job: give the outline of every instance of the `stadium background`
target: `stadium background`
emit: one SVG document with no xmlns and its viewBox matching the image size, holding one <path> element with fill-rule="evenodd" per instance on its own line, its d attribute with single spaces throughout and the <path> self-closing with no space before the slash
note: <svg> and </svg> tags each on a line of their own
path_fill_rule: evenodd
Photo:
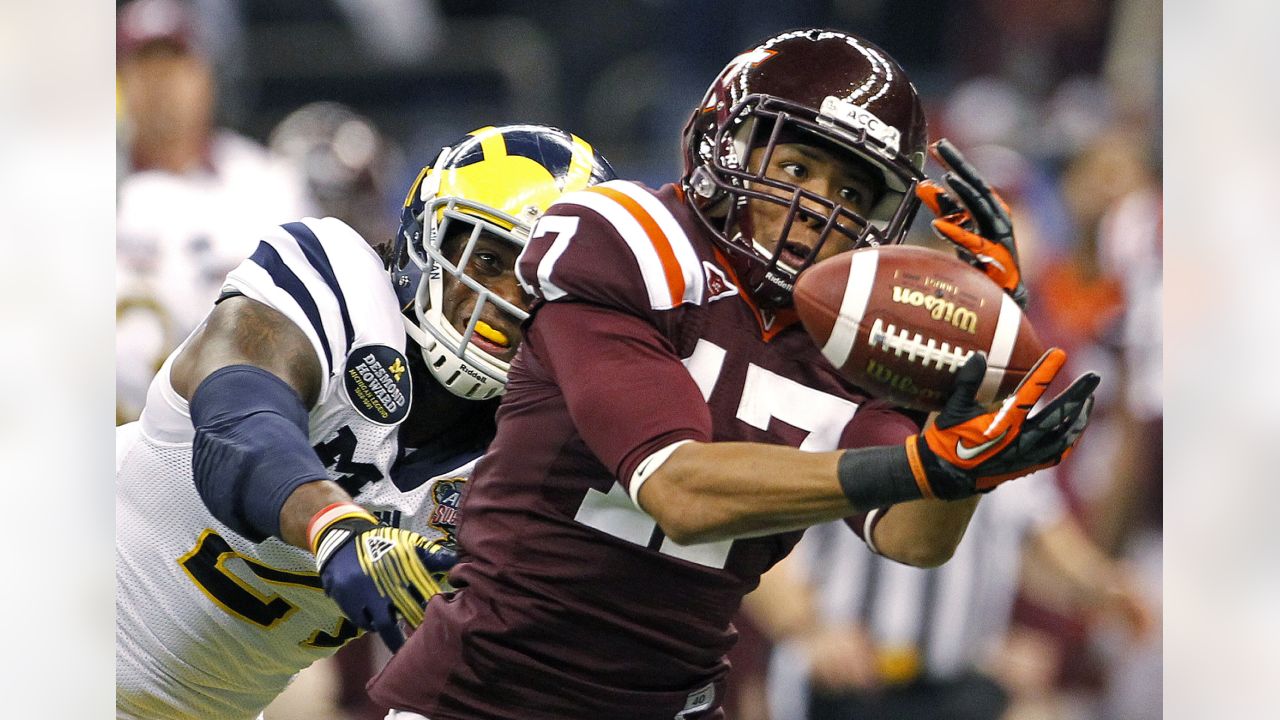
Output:
<svg viewBox="0 0 1280 720">
<path fill-rule="evenodd" d="M 1154 0 L 1069 0 L 1048 4 L 1027 0 L 800 0 L 780 4 L 761 0 L 553 0 L 531 3 L 450 0 L 308 1 L 191 0 L 201 21 L 196 33 L 215 64 L 220 91 L 218 116 L 225 125 L 266 142 L 277 123 L 294 109 L 314 100 L 340 101 L 369 117 L 406 155 L 394 196 L 441 143 L 473 128 L 477 122 L 534 121 L 567 128 L 602 147 L 622 175 L 657 184 L 674 178 L 680 167 L 678 136 L 691 108 L 729 57 L 777 30 L 808 25 L 852 29 L 889 50 L 909 72 L 925 99 L 932 137 L 947 135 L 965 146 L 997 144 L 1012 148 L 1053 178 L 1097 135 L 1122 123 L 1153 159 L 1160 156 L 1161 4 Z"/>
<path fill-rule="evenodd" d="M 791 3 L 651 0 L 520 3 L 395 0 L 359 4 L 348 2 L 193 0 L 199 39 L 217 71 L 219 123 L 264 143 L 288 114 L 312 101 L 339 101 L 369 118 L 389 144 L 380 199 L 386 234 L 393 232 L 402 190 L 441 144 L 482 123 L 529 121 L 558 125 L 589 139 L 609 157 L 622 176 L 657 185 L 675 178 L 680 169 L 679 131 L 710 80 L 735 53 L 779 29 L 809 25 L 851 29 L 884 47 L 904 65 L 924 96 L 932 137 L 951 137 L 1013 201 L 1040 323 L 1082 363 L 1116 368 L 1131 359 L 1121 330 L 1127 309 L 1126 279 L 1100 244 L 1102 220 L 1129 192 L 1159 184 L 1161 149 L 1161 4 L 1150 0 L 1071 0 L 1048 5 L 1030 0 L 945 0 Z M 1125 521 L 1159 530 L 1159 453 L 1144 459 L 1139 478 L 1117 489 L 1116 457 L 1123 449 L 1091 437 L 1092 455 L 1076 462 L 1086 468 L 1063 481 L 1076 510 L 1114 551 L 1125 552 Z M 1095 664 L 1062 668 L 1054 679 L 1056 690 L 1086 695 L 1099 692 L 1106 669 Z M 1106 392 L 1113 414 L 1103 413 L 1091 436 L 1111 436 L 1129 388 L 1112 386 Z M 1115 491 L 1142 506 L 1119 518 L 1096 510 Z M 913 239 L 929 241 L 919 222 Z M 1147 253 L 1159 266 L 1158 246 Z M 1158 554 L 1153 585 L 1159 593 Z"/>
</svg>

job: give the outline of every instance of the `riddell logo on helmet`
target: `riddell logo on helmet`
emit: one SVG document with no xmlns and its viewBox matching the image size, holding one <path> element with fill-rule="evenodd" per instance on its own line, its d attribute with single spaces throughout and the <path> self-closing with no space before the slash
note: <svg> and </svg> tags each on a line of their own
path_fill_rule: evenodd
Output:
<svg viewBox="0 0 1280 720">
<path fill-rule="evenodd" d="M 464 364 L 460 364 L 459 369 L 465 374 L 482 383 L 488 379 L 486 376 Z"/>
<path fill-rule="evenodd" d="M 857 130 L 865 128 L 867 135 L 877 140 L 891 151 L 890 155 L 896 155 L 900 148 L 901 134 L 899 130 L 881 120 L 879 117 L 865 108 L 834 96 L 827 96 L 821 105 L 818 122 L 830 126 L 833 120 L 844 126 Z"/>
</svg>

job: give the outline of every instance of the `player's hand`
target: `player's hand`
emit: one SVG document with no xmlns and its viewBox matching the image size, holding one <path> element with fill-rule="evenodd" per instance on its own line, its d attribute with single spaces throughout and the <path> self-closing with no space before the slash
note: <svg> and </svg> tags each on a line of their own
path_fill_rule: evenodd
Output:
<svg viewBox="0 0 1280 720">
<path fill-rule="evenodd" d="M 948 140 L 941 139 L 930 146 L 931 155 L 949 171 L 942 177 L 946 187 L 927 179 L 917 186 L 916 194 L 938 219 L 932 220 L 932 227 L 939 236 L 957 245 L 960 257 L 981 270 L 1001 286 L 1024 310 L 1029 296 L 1021 278 L 1016 244 L 1008 206 Z"/>
<path fill-rule="evenodd" d="M 908 440 L 908 454 L 922 491 L 925 485 L 940 499 L 958 499 L 990 491 L 1003 482 L 1059 463 L 1072 449 L 1086 427 L 1093 404 L 1092 394 L 1101 379 L 1094 373 L 1086 373 L 1034 415 L 1028 415 L 1066 362 L 1066 352 L 1054 347 L 1045 353 L 1009 397 L 991 412 L 981 406 L 975 398 L 986 370 L 986 358 L 977 352 L 959 369 L 953 392 L 932 425 Z"/>
<path fill-rule="evenodd" d="M 347 617 L 359 627 L 378 632 L 390 650 L 395 653 L 403 644 L 404 637 L 396 621 L 401 618 L 414 628 L 421 624 L 425 603 L 440 591 L 448 571 L 458 559 L 454 551 L 408 530 L 377 524 L 370 515 L 343 518 L 317 533 L 312 542 L 324 590 L 339 606 Z"/>
</svg>

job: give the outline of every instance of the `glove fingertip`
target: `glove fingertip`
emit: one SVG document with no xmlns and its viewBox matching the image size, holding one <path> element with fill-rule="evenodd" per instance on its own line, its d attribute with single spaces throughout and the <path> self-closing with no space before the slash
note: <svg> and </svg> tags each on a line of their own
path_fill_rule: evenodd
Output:
<svg viewBox="0 0 1280 720">
<path fill-rule="evenodd" d="M 977 368 L 981 367 L 980 373 L 985 373 L 987 362 L 986 352 L 981 351 L 976 351 L 970 356 L 962 366 L 960 370 L 961 374 L 965 373 L 967 369 L 972 367 Z"/>
<path fill-rule="evenodd" d="M 973 252 L 978 252 L 985 244 L 983 239 L 967 231 L 959 225 L 946 219 L 936 219 L 931 221 L 931 227 L 946 239 Z"/>
<path fill-rule="evenodd" d="M 433 542 L 426 545 L 419 545 L 415 548 L 419 558 L 425 567 L 432 572 L 446 571 L 450 569 L 457 563 L 458 559 L 456 551 L 441 543 Z"/>
<path fill-rule="evenodd" d="M 949 239 L 952 234 L 960 230 L 959 226 L 945 219 L 935 219 L 930 222 L 932 228 L 944 237 Z"/>
<path fill-rule="evenodd" d="M 1043 378 L 1042 382 L 1047 383 L 1053 379 L 1065 364 L 1067 357 L 1067 353 L 1059 347 L 1051 347 L 1040 358 L 1029 373 L 1027 377 Z"/>
<path fill-rule="evenodd" d="M 947 174 L 945 178 L 948 185 L 968 208 L 980 212 L 980 217 L 991 213 L 991 206 L 978 187 L 966 179 L 953 172 Z"/>
<path fill-rule="evenodd" d="M 929 146 L 930 154 L 942 164 L 949 167 L 958 154 L 958 150 L 950 140 L 945 138 L 941 138 Z"/>
<path fill-rule="evenodd" d="M 955 390 L 972 389 L 970 396 L 976 395 L 977 390 L 986 374 L 987 362 L 985 353 L 979 351 L 973 353 L 970 357 L 960 368 L 957 373 L 955 383 Z"/>
<path fill-rule="evenodd" d="M 917 196 L 932 195 L 944 192 L 944 188 L 936 181 L 929 179 L 925 179 L 918 182 L 915 189 Z"/>
<path fill-rule="evenodd" d="M 1087 373 L 1077 378 L 1067 390 L 1063 394 L 1069 396 L 1077 402 L 1092 401 L 1094 392 L 1100 383 L 1100 377 L 1094 373 Z"/>
</svg>

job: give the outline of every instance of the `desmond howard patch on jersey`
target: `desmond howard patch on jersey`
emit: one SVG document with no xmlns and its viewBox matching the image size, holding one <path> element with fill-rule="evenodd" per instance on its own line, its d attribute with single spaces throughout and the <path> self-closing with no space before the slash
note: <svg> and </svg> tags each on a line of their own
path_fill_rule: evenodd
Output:
<svg viewBox="0 0 1280 720">
<path fill-rule="evenodd" d="M 412 398 L 411 376 L 405 356 L 395 349 L 384 345 L 368 345 L 353 349 L 348 356 L 344 376 L 344 385 L 348 399 L 355 410 L 372 422 L 382 425 L 394 425 L 400 423 L 408 414 Z"/>
</svg>

